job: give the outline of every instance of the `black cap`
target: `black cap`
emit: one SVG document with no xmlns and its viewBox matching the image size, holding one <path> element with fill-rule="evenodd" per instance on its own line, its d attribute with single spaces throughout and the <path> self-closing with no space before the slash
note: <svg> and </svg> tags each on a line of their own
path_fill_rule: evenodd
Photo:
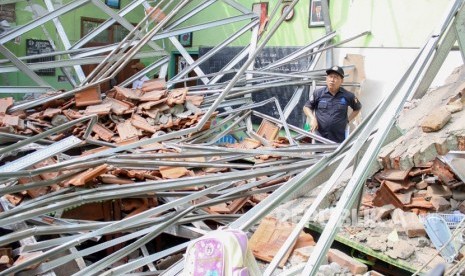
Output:
<svg viewBox="0 0 465 276">
<path fill-rule="evenodd" d="M 343 78 L 344 78 L 344 72 L 342 68 L 338 66 L 334 66 L 326 70 L 326 72 L 328 75 L 332 72 L 337 73 L 339 75 Z"/>
</svg>

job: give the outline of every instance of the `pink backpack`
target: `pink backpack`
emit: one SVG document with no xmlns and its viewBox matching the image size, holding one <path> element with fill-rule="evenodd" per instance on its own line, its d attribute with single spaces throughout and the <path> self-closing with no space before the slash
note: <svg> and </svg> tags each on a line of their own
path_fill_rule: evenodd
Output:
<svg viewBox="0 0 465 276">
<path fill-rule="evenodd" d="M 190 242 L 187 249 L 186 253 L 184 269 L 184 275 L 195 276 L 242 276 L 257 275 L 258 267 L 254 258 L 251 252 L 248 248 L 248 242 L 247 235 L 243 232 L 239 230 L 229 229 L 222 229 L 209 232 L 203 236 Z"/>
</svg>

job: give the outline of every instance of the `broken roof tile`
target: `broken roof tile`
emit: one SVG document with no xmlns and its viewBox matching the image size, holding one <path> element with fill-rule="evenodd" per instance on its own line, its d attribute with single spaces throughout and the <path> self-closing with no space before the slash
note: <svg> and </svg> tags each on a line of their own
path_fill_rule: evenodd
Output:
<svg viewBox="0 0 465 276">
<path fill-rule="evenodd" d="M 380 188 L 377 190 L 373 199 L 373 205 L 379 207 L 390 204 L 394 205 L 397 208 L 403 209 L 404 205 L 402 203 L 393 192 L 389 189 L 388 185 L 386 185 L 384 181 L 381 184 Z"/>
<path fill-rule="evenodd" d="M 148 92 L 156 90 L 164 90 L 167 88 L 165 79 L 158 78 L 156 79 L 148 80 L 143 83 L 142 87 L 142 91 L 144 92 Z"/>
<path fill-rule="evenodd" d="M 157 101 L 151 101 L 143 103 L 140 103 L 137 108 L 138 110 L 138 112 L 140 112 L 144 110 L 148 110 L 162 112 L 169 109 L 170 107 L 167 105 L 162 103 L 165 103 L 167 99 L 165 98 L 164 98 Z"/>
<path fill-rule="evenodd" d="M 78 111 L 71 109 L 66 109 L 68 110 L 63 110 L 63 113 L 67 118 L 71 120 L 78 119 L 84 116 L 83 114 L 82 114 Z"/>
<path fill-rule="evenodd" d="M 29 121 L 26 122 L 26 127 L 31 130 L 35 133 L 41 133 L 44 131 L 40 128 L 36 127 L 36 126 L 33 122 Z"/>
<path fill-rule="evenodd" d="M 43 112 L 42 117 L 45 118 L 53 118 L 55 115 L 60 114 L 61 114 L 62 110 L 58 108 L 48 108 L 44 111 Z"/>
<path fill-rule="evenodd" d="M 119 100 L 124 100 L 128 99 L 135 100 L 139 100 L 140 98 L 141 91 L 122 87 L 115 86 L 116 92 L 117 92 L 115 98 Z"/>
<path fill-rule="evenodd" d="M 103 103 L 107 103 L 111 104 L 111 111 L 115 114 L 119 115 L 126 114 L 132 112 L 132 108 L 134 107 L 134 104 L 125 101 L 121 101 L 113 98 L 107 97 L 105 99 Z"/>
<path fill-rule="evenodd" d="M 25 197 L 19 194 L 6 194 L 4 197 L 12 204 L 15 206 L 17 206 L 23 199 Z"/>
<path fill-rule="evenodd" d="M 411 200 L 413 193 L 412 191 L 408 191 L 410 192 L 402 193 L 395 193 L 396 197 L 403 203 L 401 204 L 407 205 L 411 203 Z"/>
<path fill-rule="evenodd" d="M 94 114 L 102 115 L 106 115 L 110 113 L 112 105 L 111 103 L 106 103 L 102 104 L 96 105 L 87 106 L 87 107 L 84 113 L 87 115 Z"/>
<path fill-rule="evenodd" d="M 198 106 L 197 107 L 201 105 L 204 99 L 204 96 L 202 95 L 187 95 L 186 98 L 186 102 L 190 102 L 196 106 Z"/>
<path fill-rule="evenodd" d="M 398 181 L 402 181 L 406 179 L 410 171 L 411 170 L 401 170 L 389 169 L 385 169 L 378 173 L 374 176 L 380 180 L 387 180 Z"/>
<path fill-rule="evenodd" d="M 393 193 L 403 190 L 407 190 L 415 186 L 416 183 L 414 182 L 405 182 L 401 183 L 394 181 L 385 180 L 384 182 L 389 188 Z"/>
<path fill-rule="evenodd" d="M 177 104 L 184 104 L 184 102 L 185 102 L 188 90 L 187 88 L 179 88 L 171 90 L 170 90 L 168 94 L 167 104 L 170 106 L 173 106 Z"/>
<path fill-rule="evenodd" d="M 0 98 L 0 114 L 5 114 L 8 109 L 9 108 L 13 105 L 14 101 L 12 97 L 6 97 L 4 98 Z"/>
<path fill-rule="evenodd" d="M 182 177 L 188 174 L 189 171 L 184 167 L 180 167 L 164 166 L 160 166 L 159 169 L 161 174 L 163 178 L 168 179 L 174 179 Z"/>
<path fill-rule="evenodd" d="M 431 173 L 432 168 L 421 168 L 415 167 L 409 172 L 409 176 L 412 177 L 418 176 L 420 175 L 427 174 Z"/>
<path fill-rule="evenodd" d="M 116 127 L 121 140 L 125 140 L 136 136 L 142 135 L 142 133 L 136 128 L 132 125 L 130 120 L 128 120 L 123 123 L 119 123 Z"/>
<path fill-rule="evenodd" d="M 95 85 L 93 86 L 87 87 L 87 88 L 79 92 L 75 93 L 75 105 L 79 107 L 92 105 L 99 104 L 102 102 L 101 92 L 100 87 L 100 85 Z"/>
<path fill-rule="evenodd" d="M 255 257 L 261 260 L 265 261 L 270 262 L 277 253 L 293 230 L 295 226 L 291 223 L 287 222 L 282 222 L 274 218 L 270 217 L 265 217 L 260 223 L 257 229 L 252 236 L 249 241 L 249 245 Z M 280 267 L 283 267 L 289 257 L 296 242 L 296 240 L 293 245 L 288 250 L 284 256 L 279 264 Z"/>
<path fill-rule="evenodd" d="M 432 170 L 432 174 L 436 175 L 444 184 L 449 185 L 456 183 L 458 181 L 447 165 L 442 162 L 439 158 L 435 158 L 433 162 Z"/>
<path fill-rule="evenodd" d="M 415 208 L 432 209 L 433 207 L 433 205 L 423 197 L 412 197 L 410 204 L 405 205 L 405 207 L 410 208 Z"/>
<path fill-rule="evenodd" d="M 95 168 L 91 168 L 84 172 L 77 175 L 68 181 L 66 181 L 66 184 L 70 185 L 79 186 L 85 185 L 87 183 L 91 181 L 98 176 L 107 172 L 108 165 L 107 164 L 103 164 Z"/>
<path fill-rule="evenodd" d="M 107 184 L 130 184 L 135 183 L 135 181 L 127 178 L 119 177 L 115 175 L 109 174 L 103 174 L 99 176 L 99 180 L 100 179 L 102 183 Z"/>
<path fill-rule="evenodd" d="M 36 198 L 44 195 L 48 193 L 49 189 L 49 187 L 47 186 L 43 186 L 41 187 L 30 189 L 27 190 L 27 194 L 32 198 Z M 39 176 L 33 176 L 31 177 L 19 178 L 18 181 L 19 184 L 27 184 L 27 183 L 40 181 L 43 179 Z"/>
<path fill-rule="evenodd" d="M 19 116 L 13 116 L 6 114 L 3 117 L 2 122 L 3 126 L 8 126 L 19 127 L 20 121 L 20 120 Z"/>
<path fill-rule="evenodd" d="M 261 147 L 261 142 L 257 140 L 249 138 L 245 138 L 240 144 L 240 148 L 250 149 L 254 149 L 259 147 L 260 145 Z"/>
<path fill-rule="evenodd" d="M 131 118 L 130 120 L 132 125 L 135 127 L 148 132 L 154 133 L 158 130 L 157 127 L 150 125 L 146 119 L 136 114 L 134 114 Z"/>
<path fill-rule="evenodd" d="M 102 139 L 108 142 L 112 140 L 112 139 L 115 134 L 110 130 L 99 123 L 95 123 L 92 129 L 93 133 L 94 132 Z"/>
<path fill-rule="evenodd" d="M 273 123 L 265 119 L 263 119 L 260 125 L 258 131 L 257 129 L 257 134 L 261 137 L 262 137 L 269 141 L 273 141 L 275 139 L 279 132 L 279 127 Z"/>
<path fill-rule="evenodd" d="M 153 91 L 145 93 L 140 97 L 140 101 L 146 102 L 147 101 L 157 101 L 161 99 L 161 98 L 165 96 L 166 92 L 166 90 L 155 90 L 157 91 Z"/>
<path fill-rule="evenodd" d="M 43 168 L 47 166 L 56 164 L 57 163 L 55 159 L 51 157 L 37 163 L 33 165 L 33 168 L 37 169 L 39 168 Z M 60 174 L 61 173 L 57 171 L 53 171 L 51 172 L 45 172 L 40 174 L 40 177 L 44 180 L 48 180 L 53 179 L 59 176 Z"/>
</svg>

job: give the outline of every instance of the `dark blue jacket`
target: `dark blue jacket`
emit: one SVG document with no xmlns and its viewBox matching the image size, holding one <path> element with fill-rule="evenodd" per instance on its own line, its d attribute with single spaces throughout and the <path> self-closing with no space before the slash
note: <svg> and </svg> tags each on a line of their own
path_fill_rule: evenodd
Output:
<svg viewBox="0 0 465 276">
<path fill-rule="evenodd" d="M 305 104 L 305 106 L 315 111 L 318 124 L 318 131 L 320 135 L 335 142 L 340 143 L 345 139 L 345 131 L 348 121 L 348 109 L 349 105 L 354 111 L 360 110 L 362 106 L 354 94 L 341 87 L 334 97 L 329 91 L 327 87 L 323 87 L 315 90 L 313 94 Z"/>
</svg>

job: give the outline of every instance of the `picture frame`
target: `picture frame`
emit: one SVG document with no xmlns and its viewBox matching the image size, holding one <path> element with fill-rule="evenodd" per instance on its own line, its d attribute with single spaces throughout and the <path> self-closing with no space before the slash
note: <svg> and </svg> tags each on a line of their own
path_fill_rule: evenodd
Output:
<svg viewBox="0 0 465 276">
<path fill-rule="evenodd" d="M 268 22 L 268 2 L 259 2 L 257 3 L 253 3 L 252 6 L 252 11 L 256 14 L 260 16 L 259 27 L 259 35 L 263 32 Z"/>
<path fill-rule="evenodd" d="M 57 82 L 62 83 L 62 82 L 66 82 L 68 81 L 66 77 L 67 76 L 62 75 L 58 75 L 57 78 Z"/>
<path fill-rule="evenodd" d="M 320 27 L 325 25 L 323 13 L 324 13 L 322 6 L 321 0 L 312 0 L 310 1 L 309 10 L 309 19 L 308 26 L 311 27 Z"/>
<path fill-rule="evenodd" d="M 120 9 L 121 3 L 121 1 L 119 0 L 105 0 L 105 4 L 109 7 L 115 9 Z"/>
<path fill-rule="evenodd" d="M 178 36 L 178 39 L 182 46 L 187 47 L 191 47 L 192 45 L 192 39 L 193 33 L 191 32 L 187 33 L 185 33 Z"/>
<path fill-rule="evenodd" d="M 281 14 L 284 14 L 286 12 L 290 9 L 290 4 L 286 4 L 282 6 Z M 284 20 L 287 21 L 291 20 L 293 18 L 294 14 L 294 9 L 292 9 L 289 13 Z"/>
</svg>

